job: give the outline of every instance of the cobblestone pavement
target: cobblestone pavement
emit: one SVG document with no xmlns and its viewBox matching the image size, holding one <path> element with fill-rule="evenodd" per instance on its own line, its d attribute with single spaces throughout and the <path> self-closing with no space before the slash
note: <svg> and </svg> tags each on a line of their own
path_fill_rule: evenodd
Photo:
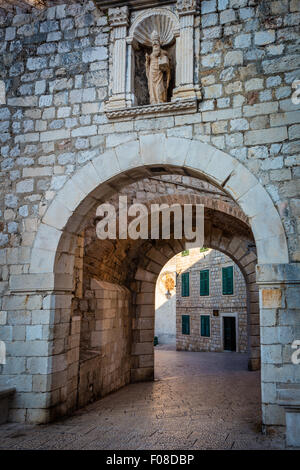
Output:
<svg viewBox="0 0 300 470">
<path fill-rule="evenodd" d="M 72 416 L 52 424 L 36 426 L 13 424 L 0 425 L 0 449 L 146 449 L 274 449 L 283 448 L 283 443 L 278 436 L 267 437 L 260 434 L 260 407 L 259 372 L 248 372 L 247 367 L 247 358 L 246 354 L 230 353 L 210 353 L 180 352 L 158 345 L 155 355 L 156 380 L 152 382 L 132 384 L 80 410 Z"/>
</svg>

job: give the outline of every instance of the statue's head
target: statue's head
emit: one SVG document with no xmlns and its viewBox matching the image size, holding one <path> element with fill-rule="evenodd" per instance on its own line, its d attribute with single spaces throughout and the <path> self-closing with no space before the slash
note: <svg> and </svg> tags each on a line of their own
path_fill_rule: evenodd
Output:
<svg viewBox="0 0 300 470">
<path fill-rule="evenodd" d="M 153 55 L 155 56 L 159 56 L 160 54 L 161 49 L 160 46 L 160 40 L 159 35 L 157 31 L 153 31 L 152 35 L 151 35 L 153 50 Z"/>
</svg>

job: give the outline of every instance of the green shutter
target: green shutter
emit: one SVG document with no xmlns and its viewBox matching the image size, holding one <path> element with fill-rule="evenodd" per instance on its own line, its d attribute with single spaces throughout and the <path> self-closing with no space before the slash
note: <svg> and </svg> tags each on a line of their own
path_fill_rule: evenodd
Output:
<svg viewBox="0 0 300 470">
<path fill-rule="evenodd" d="M 182 334 L 189 335 L 190 333 L 190 316 L 188 315 L 182 315 Z"/>
<path fill-rule="evenodd" d="M 201 336 L 208 337 L 210 337 L 210 316 L 208 315 L 201 315 Z"/>
<path fill-rule="evenodd" d="M 208 296 L 209 294 L 209 270 L 201 270 L 200 273 L 200 296 Z"/>
<path fill-rule="evenodd" d="M 181 277 L 181 284 L 182 282 L 181 289 L 181 293 L 182 297 L 188 297 L 189 295 L 189 273 L 183 273 Z"/>
<path fill-rule="evenodd" d="M 222 289 L 223 295 L 232 295 L 233 293 L 233 266 L 230 266 L 222 268 Z"/>
</svg>

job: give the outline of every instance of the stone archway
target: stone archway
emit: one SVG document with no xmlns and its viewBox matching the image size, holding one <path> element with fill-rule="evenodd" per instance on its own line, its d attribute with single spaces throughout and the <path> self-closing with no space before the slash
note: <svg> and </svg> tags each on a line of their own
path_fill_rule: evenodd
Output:
<svg viewBox="0 0 300 470">
<path fill-rule="evenodd" d="M 165 240 L 146 251 L 140 264 L 137 268 L 135 276 L 136 308 L 136 316 L 137 320 L 134 327 L 136 341 L 133 352 L 137 357 L 132 372 L 133 381 L 153 378 L 154 367 L 153 360 L 151 365 L 151 356 L 153 356 L 153 348 L 150 348 L 149 339 L 149 324 L 152 328 L 151 338 L 154 338 L 155 290 L 156 282 L 161 270 L 166 263 L 179 252 L 185 249 L 184 244 L 178 240 Z M 260 346 L 259 323 L 258 288 L 255 279 L 255 269 L 257 260 L 255 251 L 250 251 L 248 242 L 237 236 L 229 238 L 227 231 L 208 225 L 205 235 L 204 246 L 221 251 L 233 260 L 240 269 L 245 280 L 247 293 L 248 327 L 249 351 L 250 355 L 248 367 L 250 371 L 260 369 Z M 145 360 L 148 355 L 148 361 Z"/>
<path fill-rule="evenodd" d="M 70 312 L 72 296 L 74 263 L 76 250 L 77 236 L 84 227 L 88 214 L 93 212 L 99 203 L 130 182 L 143 178 L 154 168 L 162 173 L 183 174 L 206 180 L 228 193 L 238 204 L 248 219 L 254 236 L 257 252 L 257 261 L 259 265 L 288 263 L 288 251 L 284 230 L 279 216 L 269 195 L 260 183 L 244 166 L 231 156 L 201 141 L 172 137 L 166 138 L 163 134 L 141 135 L 139 139 L 115 147 L 90 161 L 75 173 L 65 184 L 47 208 L 38 229 L 33 246 L 28 274 L 12 276 L 10 280 L 11 293 L 27 292 L 28 297 L 32 294 L 33 302 L 36 293 L 43 292 L 43 307 L 49 318 L 43 320 L 60 332 L 55 334 L 60 341 L 53 343 L 53 335 L 49 333 L 48 343 L 45 347 L 45 355 L 48 359 L 47 374 L 47 383 L 36 386 L 36 396 L 39 400 L 39 409 L 28 402 L 26 408 L 32 409 L 29 422 L 44 422 L 66 413 L 70 408 L 67 403 L 67 386 L 57 387 L 66 380 L 76 380 L 76 347 L 70 347 L 66 357 L 65 348 L 66 335 L 68 344 L 75 345 L 78 334 L 78 319 L 72 318 L 70 327 Z M 246 263 L 247 255 L 242 250 L 238 256 L 239 247 L 233 243 L 232 250 L 225 246 L 223 251 L 239 261 Z M 222 233 L 210 233 L 210 247 L 221 249 Z"/>
<path fill-rule="evenodd" d="M 87 211 L 95 208 L 101 199 L 111 193 L 111 186 L 121 175 L 131 179 L 139 179 L 146 174 L 148 168 L 158 166 L 171 173 L 186 171 L 190 175 L 206 179 L 232 196 L 248 218 L 255 239 L 257 250 L 258 264 L 288 263 L 288 251 L 285 234 L 279 215 L 268 193 L 249 170 L 231 156 L 201 141 L 173 137 L 167 138 L 162 134 L 141 135 L 139 140 L 119 145 L 92 160 L 75 173 L 58 193 L 46 211 L 38 230 L 32 252 L 29 274 L 54 273 L 55 258 L 63 230 L 70 234 L 77 233 L 83 227 Z M 123 178 L 122 185 L 126 184 Z"/>
<path fill-rule="evenodd" d="M 106 343 L 104 330 L 97 326 L 95 320 L 101 318 L 100 311 L 106 316 L 99 301 L 99 309 L 95 308 L 96 300 L 91 303 L 91 293 L 96 299 L 105 297 L 105 288 L 100 289 L 98 280 L 108 282 L 107 291 L 115 290 L 114 285 L 127 285 L 134 297 L 133 328 L 132 335 L 133 339 L 132 344 L 133 355 L 132 359 L 131 376 L 132 381 L 147 380 L 153 378 L 154 365 L 153 360 L 153 351 L 154 291 L 157 278 L 164 264 L 175 255 L 184 249 L 183 242 L 179 240 L 143 241 L 123 241 L 107 243 L 97 239 L 95 228 L 92 224 L 85 247 L 84 277 L 90 279 L 85 288 L 87 294 L 82 303 L 83 307 L 79 312 L 81 316 L 85 337 L 80 346 L 88 357 L 88 350 L 101 349 L 101 342 Z M 248 310 L 248 326 L 249 348 L 251 355 L 248 368 L 255 371 L 260 366 L 258 290 L 255 280 L 256 254 L 253 236 L 249 227 L 247 219 L 241 210 L 231 202 L 227 202 L 221 199 L 193 194 L 175 194 L 148 199 L 144 203 L 150 210 L 151 204 L 203 204 L 205 208 L 205 245 L 219 250 L 229 255 L 241 269 L 247 286 Z M 99 391 L 99 378 L 92 382 Z M 93 337 L 100 340 L 93 341 Z"/>
</svg>

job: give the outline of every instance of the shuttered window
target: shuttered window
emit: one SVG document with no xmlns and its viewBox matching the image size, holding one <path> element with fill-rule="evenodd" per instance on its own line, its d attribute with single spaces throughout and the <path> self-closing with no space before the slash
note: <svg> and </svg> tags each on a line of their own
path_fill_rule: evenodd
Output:
<svg viewBox="0 0 300 470">
<path fill-rule="evenodd" d="M 233 266 L 230 266 L 222 268 L 222 289 L 223 295 L 232 295 L 233 293 Z"/>
<path fill-rule="evenodd" d="M 183 273 L 181 277 L 181 293 L 182 297 L 188 297 L 189 295 L 189 273 Z"/>
<path fill-rule="evenodd" d="M 182 334 L 189 335 L 190 333 L 190 316 L 188 315 L 182 315 Z"/>
<path fill-rule="evenodd" d="M 208 315 L 201 315 L 201 336 L 208 337 L 210 337 L 210 316 Z"/>
<path fill-rule="evenodd" d="M 209 294 L 209 270 L 201 270 L 200 273 L 200 296 L 208 296 Z"/>
</svg>

